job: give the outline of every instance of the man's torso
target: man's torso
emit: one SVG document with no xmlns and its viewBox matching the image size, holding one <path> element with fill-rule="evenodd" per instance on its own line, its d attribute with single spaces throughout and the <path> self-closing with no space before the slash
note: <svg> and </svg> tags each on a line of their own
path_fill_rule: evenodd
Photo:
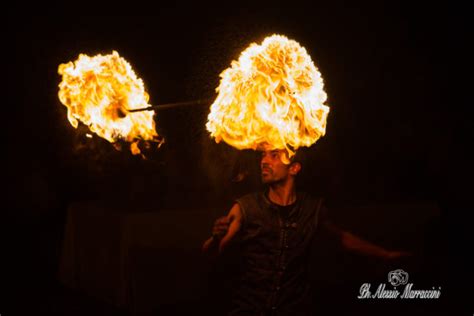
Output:
<svg viewBox="0 0 474 316">
<path fill-rule="evenodd" d="M 294 312 L 301 308 L 305 309 L 309 308 L 310 291 L 307 273 L 308 252 L 312 238 L 319 225 L 320 212 L 322 199 L 311 197 L 304 193 L 298 193 L 294 206 L 289 208 L 281 207 L 271 202 L 264 192 L 244 196 L 237 200 L 243 214 L 243 224 L 238 237 L 241 262 L 241 272 L 238 285 L 233 298 L 233 311 L 231 315 L 252 315 L 263 312 L 273 312 L 277 315 Z"/>
</svg>

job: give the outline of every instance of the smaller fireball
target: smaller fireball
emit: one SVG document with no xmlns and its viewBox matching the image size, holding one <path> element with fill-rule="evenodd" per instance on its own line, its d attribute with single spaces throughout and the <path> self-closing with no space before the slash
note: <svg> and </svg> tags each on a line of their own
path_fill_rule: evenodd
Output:
<svg viewBox="0 0 474 316">
<path fill-rule="evenodd" d="M 153 141 L 161 145 L 163 141 L 157 134 L 153 117 L 154 111 L 147 111 L 131 113 L 126 110 L 149 107 L 149 96 L 145 91 L 143 81 L 137 77 L 129 63 L 115 51 L 108 55 L 98 55 L 91 57 L 81 53 L 76 61 L 59 65 L 58 72 L 62 77 L 58 95 L 61 102 L 68 110 L 68 119 L 73 126 L 77 128 L 79 121 L 89 127 L 90 131 L 112 143 L 122 140 L 131 143 L 130 148 L 133 154 L 139 154 L 138 141 Z"/>
</svg>

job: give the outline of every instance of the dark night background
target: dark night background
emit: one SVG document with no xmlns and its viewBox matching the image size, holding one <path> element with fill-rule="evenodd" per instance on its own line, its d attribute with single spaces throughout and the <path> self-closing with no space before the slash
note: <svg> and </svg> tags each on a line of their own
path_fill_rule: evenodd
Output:
<svg viewBox="0 0 474 316">
<path fill-rule="evenodd" d="M 3 158 L 5 191 L 3 213 L 7 215 L 2 261 L 9 264 L 3 269 L 5 290 L 11 297 L 2 297 L 0 312 L 15 311 L 20 314 L 112 314 L 125 312 L 63 287 L 56 278 L 68 207 L 80 201 L 95 201 L 122 209 L 153 211 L 201 207 L 219 209 L 215 214 L 225 214 L 233 198 L 259 187 L 253 152 L 240 153 L 224 144 L 215 144 L 204 129 L 208 108 L 201 106 L 166 110 L 156 115 L 157 131 L 167 140 L 162 148 L 146 150 L 147 161 L 131 155 L 127 150 L 117 151 L 105 140 L 84 138 L 84 130 L 75 130 L 66 119 L 66 109 L 58 100 L 58 65 L 76 59 L 79 53 L 91 55 L 116 51 L 130 63 L 138 76 L 143 79 L 152 104 L 213 98 L 220 74 L 248 45 L 274 33 L 286 35 L 305 47 L 322 74 L 330 108 L 326 136 L 308 151 L 309 162 L 300 184 L 306 190 L 325 197 L 330 209 L 340 210 L 368 205 L 410 205 L 420 203 L 435 205 L 441 212 L 418 229 L 427 240 L 420 275 L 429 284 L 442 285 L 442 301 L 418 303 L 417 307 L 401 303 L 404 313 L 463 311 L 472 314 L 472 306 L 468 306 L 469 284 L 465 254 L 473 248 L 466 241 L 470 226 L 468 208 L 469 193 L 467 147 L 472 144 L 472 126 L 464 94 L 468 94 L 467 42 L 472 36 L 467 19 L 467 8 L 454 3 L 406 5 L 384 4 L 332 4 L 328 2 L 267 7 L 221 8 L 204 5 L 146 8 L 137 13 L 153 13 L 149 16 L 131 15 L 70 15 L 75 9 L 62 10 L 42 8 L 25 13 L 20 5 L 9 10 L 5 23 L 3 49 L 6 54 L 8 102 L 3 104 Z M 235 183 L 230 180 L 237 165 L 254 172 L 242 183 Z M 358 279 L 353 285 L 354 292 L 341 296 L 341 303 L 354 298 L 360 283 Z M 367 233 L 375 223 L 364 222 L 358 232 Z M 108 12 L 94 7 L 80 9 L 80 13 Z M 349 265 L 347 274 L 357 274 L 356 267 Z M 388 311 L 381 302 L 378 311 Z M 354 307 L 366 304 L 352 301 Z M 344 219 L 344 211 L 335 214 Z M 394 235 L 398 229 L 389 227 Z"/>
</svg>

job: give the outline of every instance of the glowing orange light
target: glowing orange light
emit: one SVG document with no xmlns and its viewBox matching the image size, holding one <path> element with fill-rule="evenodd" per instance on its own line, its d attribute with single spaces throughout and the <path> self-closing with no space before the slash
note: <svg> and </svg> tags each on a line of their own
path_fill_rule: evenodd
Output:
<svg viewBox="0 0 474 316">
<path fill-rule="evenodd" d="M 238 149 L 256 149 L 263 144 L 268 144 L 275 149 L 286 149 L 291 157 L 298 148 L 304 146 L 308 147 L 315 143 L 320 137 L 325 135 L 327 118 L 329 111 L 329 107 L 325 103 L 327 96 L 323 88 L 323 80 L 320 73 L 304 48 L 295 41 L 280 35 L 273 35 L 268 37 L 259 45 L 254 43 L 244 50 L 237 61 L 233 61 L 230 67 L 222 72 L 220 84 L 216 90 L 219 94 L 211 107 L 206 126 L 208 130 L 217 142 L 223 141 Z"/>
<path fill-rule="evenodd" d="M 149 96 L 145 91 L 143 81 L 137 77 L 129 63 L 115 51 L 108 55 L 98 55 L 91 57 L 81 53 L 76 61 L 60 65 L 57 72 L 63 77 L 59 87 L 59 98 L 62 104 L 68 108 L 68 120 L 76 129 L 79 121 L 88 126 L 90 131 L 112 143 L 121 139 L 131 143 L 131 150 L 133 154 L 140 154 L 137 142 L 140 140 L 157 142 L 159 146 L 164 141 L 156 134 L 153 110 L 133 113 L 127 112 L 127 109 L 134 109 L 148 107 Z"/>
</svg>

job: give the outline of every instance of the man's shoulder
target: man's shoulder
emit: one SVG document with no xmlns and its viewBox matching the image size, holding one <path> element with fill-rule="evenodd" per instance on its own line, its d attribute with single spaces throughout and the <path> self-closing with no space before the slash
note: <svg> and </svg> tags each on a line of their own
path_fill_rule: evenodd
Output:
<svg viewBox="0 0 474 316">
<path fill-rule="evenodd" d="M 258 192 L 253 192 L 245 194 L 236 199 L 236 202 L 253 201 L 257 201 L 262 195 L 263 197 L 263 192 L 257 191 Z"/>
<path fill-rule="evenodd" d="M 325 198 L 319 195 L 317 195 L 305 192 L 298 192 L 298 198 L 301 204 L 300 204 L 302 208 L 312 212 L 314 211 L 318 214 L 322 215 L 322 213 L 326 214 L 327 213 L 325 205 Z"/>
<path fill-rule="evenodd" d="M 324 198 L 321 196 L 310 193 L 304 191 L 301 191 L 297 192 L 297 199 L 304 201 L 312 202 L 317 203 L 322 203 L 324 202 Z"/>
<path fill-rule="evenodd" d="M 238 203 L 247 202 L 257 202 L 263 200 L 263 201 L 267 200 L 266 196 L 264 191 L 256 191 L 258 192 L 253 192 L 243 195 L 236 199 L 234 200 Z M 324 199 L 322 196 L 316 195 L 303 191 L 299 192 L 297 192 L 297 200 L 307 202 L 305 203 L 320 204 L 322 205 L 324 203 Z"/>
</svg>

